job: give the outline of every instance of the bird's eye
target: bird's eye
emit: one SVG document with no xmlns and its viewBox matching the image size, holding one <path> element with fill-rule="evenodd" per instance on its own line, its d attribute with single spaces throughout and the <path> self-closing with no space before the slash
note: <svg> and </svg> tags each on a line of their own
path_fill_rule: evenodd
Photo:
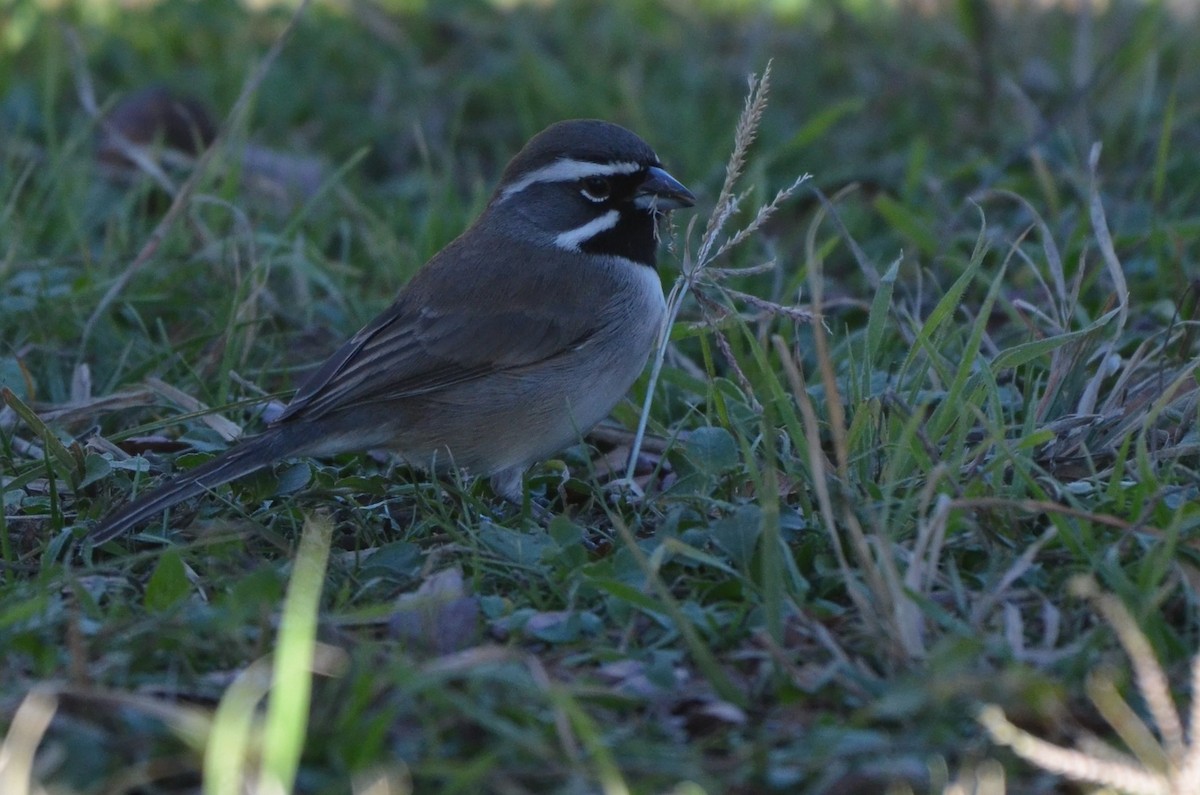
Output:
<svg viewBox="0 0 1200 795">
<path fill-rule="evenodd" d="M 611 186 L 609 181 L 606 177 L 600 176 L 590 176 L 581 180 L 581 191 L 586 198 L 594 202 L 600 202 L 609 198 L 611 191 Z"/>
</svg>

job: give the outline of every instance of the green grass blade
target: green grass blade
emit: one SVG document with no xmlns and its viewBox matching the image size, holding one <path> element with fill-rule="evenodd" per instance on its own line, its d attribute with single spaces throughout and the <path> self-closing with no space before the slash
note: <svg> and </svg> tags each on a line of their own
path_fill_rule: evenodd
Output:
<svg viewBox="0 0 1200 795">
<path fill-rule="evenodd" d="M 291 792 L 299 765 L 308 721 L 319 603 L 329 554 L 333 523 L 327 516 L 316 516 L 306 520 L 284 604 L 274 662 L 273 686 L 265 724 L 261 787 L 271 784 L 279 789 L 270 791 Z"/>
</svg>

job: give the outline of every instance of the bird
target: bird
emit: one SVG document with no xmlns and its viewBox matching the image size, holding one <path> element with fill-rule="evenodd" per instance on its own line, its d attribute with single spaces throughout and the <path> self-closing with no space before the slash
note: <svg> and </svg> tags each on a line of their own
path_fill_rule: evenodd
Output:
<svg viewBox="0 0 1200 795">
<path fill-rule="evenodd" d="M 570 445 L 611 412 L 643 370 L 667 312 L 657 262 L 661 221 L 673 210 L 694 206 L 696 196 L 666 170 L 650 145 L 625 127 L 595 118 L 556 122 L 533 137 L 508 163 L 486 205 L 471 225 L 416 272 L 387 308 L 344 343 L 303 382 L 283 411 L 262 431 L 198 467 L 179 474 L 104 516 L 85 536 L 95 545 L 106 543 L 177 504 L 284 459 L 388 448 L 410 464 L 436 472 L 456 468 L 490 479 L 497 496 L 520 503 L 526 467 Z"/>
</svg>

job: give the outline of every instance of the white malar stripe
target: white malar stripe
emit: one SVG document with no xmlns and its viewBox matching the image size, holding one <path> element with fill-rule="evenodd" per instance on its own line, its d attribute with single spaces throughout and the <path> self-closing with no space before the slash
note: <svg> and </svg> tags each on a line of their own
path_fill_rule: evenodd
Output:
<svg viewBox="0 0 1200 795">
<path fill-rule="evenodd" d="M 561 159 L 528 174 L 521 179 L 505 188 L 501 198 L 506 199 L 522 191 L 533 184 L 543 182 L 558 182 L 573 181 L 592 176 L 606 176 L 616 174 L 632 174 L 641 170 L 644 166 L 635 162 L 622 161 L 609 163 L 600 163 L 571 159 Z"/>
<path fill-rule="evenodd" d="M 620 215 L 617 210 L 610 210 L 580 227 L 561 233 L 554 238 L 554 243 L 559 247 L 566 250 L 576 252 L 580 251 L 582 244 L 598 234 L 616 226 Z"/>
</svg>

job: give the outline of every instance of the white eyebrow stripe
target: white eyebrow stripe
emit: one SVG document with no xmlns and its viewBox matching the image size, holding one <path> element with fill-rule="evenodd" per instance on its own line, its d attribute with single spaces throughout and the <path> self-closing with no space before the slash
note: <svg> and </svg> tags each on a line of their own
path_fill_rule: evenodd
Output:
<svg viewBox="0 0 1200 795">
<path fill-rule="evenodd" d="M 620 213 L 616 210 L 610 210 L 578 228 L 558 234 L 554 239 L 555 245 L 566 250 L 576 252 L 580 251 L 582 244 L 600 233 L 613 228 L 617 225 Z"/>
<path fill-rule="evenodd" d="M 506 199 L 522 191 L 533 184 L 543 182 L 558 182 L 573 181 L 592 176 L 606 176 L 616 174 L 632 174 L 644 169 L 642 164 L 630 161 L 621 161 L 609 163 L 600 163 L 564 158 L 531 172 L 521 179 L 505 188 L 502 194 L 502 199 Z"/>
</svg>

